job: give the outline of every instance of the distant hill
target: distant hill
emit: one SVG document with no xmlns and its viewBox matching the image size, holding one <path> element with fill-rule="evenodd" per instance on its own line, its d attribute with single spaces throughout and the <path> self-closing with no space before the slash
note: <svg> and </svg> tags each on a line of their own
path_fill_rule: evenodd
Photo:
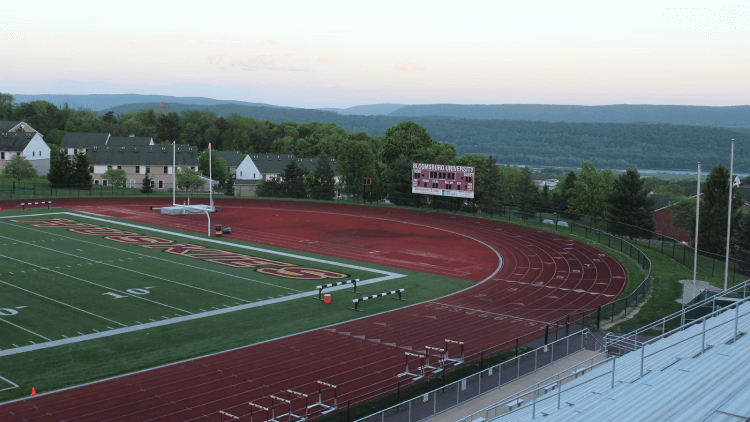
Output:
<svg viewBox="0 0 750 422">
<path fill-rule="evenodd" d="M 122 105 L 138 103 L 160 103 L 160 102 L 205 105 L 228 104 L 236 104 L 253 106 L 276 107 L 280 107 L 261 103 L 253 103 L 229 100 L 217 100 L 209 98 L 199 97 L 180 97 L 156 95 L 122 94 L 61 95 L 44 94 L 34 95 L 14 94 L 14 103 L 20 103 L 41 100 L 60 106 L 66 103 L 73 108 L 87 108 L 99 111 Z"/>
<path fill-rule="evenodd" d="M 383 136 L 387 128 L 406 120 L 412 120 L 424 126 L 435 140 L 455 145 L 459 156 L 469 153 L 493 154 L 500 163 L 542 166 L 580 167 L 582 161 L 590 161 L 597 167 L 683 170 L 695 168 L 699 160 L 707 170 L 720 163 L 728 164 L 730 151 L 729 139 L 736 139 L 736 145 L 750 145 L 750 129 L 663 124 L 626 123 L 579 123 L 489 119 L 485 120 L 444 117 L 376 116 L 344 115 L 333 112 L 308 109 L 257 107 L 232 104 L 210 105 L 170 104 L 173 111 L 191 109 L 209 110 L 222 117 L 235 113 L 280 124 L 285 121 L 334 123 L 351 132 L 364 132 L 376 136 Z M 735 171 L 750 172 L 750 150 L 738 147 L 735 152 Z M 146 108 L 156 108 L 159 103 L 124 105 L 110 109 L 118 115 Z"/>
<path fill-rule="evenodd" d="M 404 104 L 374 104 L 372 105 L 365 105 L 350 107 L 345 109 L 333 108 L 322 108 L 318 110 L 335 112 L 344 115 L 362 115 L 366 116 L 373 115 L 387 115 L 405 106 Z"/>
<path fill-rule="evenodd" d="M 659 123 L 724 127 L 737 127 L 750 128 L 750 106 L 713 107 L 703 106 L 657 105 L 613 105 L 599 106 L 511 104 L 487 105 L 433 104 L 435 105 L 410 105 L 402 107 L 389 113 L 390 116 L 405 116 L 412 117 L 435 116 L 454 117 L 470 119 L 481 119 L 526 120 L 556 122 L 605 123 Z"/>
</svg>

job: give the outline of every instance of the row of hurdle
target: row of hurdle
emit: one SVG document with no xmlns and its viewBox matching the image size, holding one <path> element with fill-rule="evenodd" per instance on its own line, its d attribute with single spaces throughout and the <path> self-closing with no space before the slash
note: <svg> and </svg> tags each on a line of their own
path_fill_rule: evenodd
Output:
<svg viewBox="0 0 750 422">
<path fill-rule="evenodd" d="M 405 371 L 399 374 L 398 377 L 407 376 L 411 376 L 413 381 L 423 378 L 427 370 L 431 370 L 434 373 L 438 373 L 444 370 L 445 366 L 449 364 L 458 365 L 464 362 L 464 342 L 445 338 L 445 348 L 429 346 L 425 346 L 425 353 L 405 352 Z M 453 344 L 459 347 L 459 352 L 453 359 L 449 355 L 449 346 Z M 437 353 L 438 361 L 436 366 L 430 365 L 430 359 L 431 353 Z M 419 363 L 416 370 L 410 371 L 409 366 L 410 360 L 414 362 L 414 359 L 419 359 Z"/>
<path fill-rule="evenodd" d="M 24 202 L 20 203 L 20 207 L 21 206 L 23 211 L 25 211 L 26 206 L 41 205 L 46 205 L 47 209 L 50 209 L 52 202 L 53 201 L 39 201 L 35 202 Z"/>
<path fill-rule="evenodd" d="M 318 398 L 316 402 L 309 404 L 310 397 L 315 394 L 306 394 L 290 389 L 274 395 L 270 395 L 271 401 L 271 406 L 263 406 L 257 403 L 251 402 L 247 402 L 250 406 L 250 420 L 252 420 L 254 411 L 264 411 L 266 414 L 265 422 L 278 422 L 286 417 L 286 421 L 294 421 L 299 422 L 307 420 L 312 413 L 316 413 L 319 409 L 321 414 L 326 414 L 334 411 L 338 408 L 337 397 L 337 385 L 323 381 L 318 380 Z M 304 399 L 305 403 L 304 408 L 304 414 L 293 412 L 292 402 L 297 399 Z M 333 389 L 333 396 L 331 404 L 325 404 L 323 398 L 323 388 L 329 388 Z M 241 417 L 223 410 L 219 412 L 222 422 L 227 418 L 228 421 L 235 420 L 239 420 Z M 288 411 L 281 414 L 275 414 L 275 407 L 279 404 L 288 404 Z"/>
<path fill-rule="evenodd" d="M 352 300 L 354 307 L 349 309 L 362 312 L 358 307 L 360 302 L 369 300 L 380 297 L 396 294 L 398 295 L 398 300 L 404 301 L 401 294 L 406 290 L 402 288 L 393 291 L 385 292 L 364 297 L 358 298 Z M 323 289 L 339 286 L 349 284 L 353 284 L 353 289 L 348 291 L 354 293 L 359 293 L 357 290 L 357 283 L 361 280 L 357 279 L 352 279 L 328 284 L 315 286 L 319 293 L 316 299 L 322 301 L 323 301 Z"/>
</svg>

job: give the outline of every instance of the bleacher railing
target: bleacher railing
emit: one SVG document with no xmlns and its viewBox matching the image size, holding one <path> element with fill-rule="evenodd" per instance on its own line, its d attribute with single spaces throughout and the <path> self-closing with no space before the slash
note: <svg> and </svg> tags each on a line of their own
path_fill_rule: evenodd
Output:
<svg viewBox="0 0 750 422">
<path fill-rule="evenodd" d="M 503 416 L 531 408 L 531 418 L 537 417 L 537 406 L 551 400 L 556 400 L 556 408 L 559 410 L 567 395 L 578 389 L 586 386 L 603 377 L 611 377 L 610 389 L 616 388 L 615 375 L 625 372 L 637 380 L 651 371 L 646 360 L 656 361 L 658 369 L 667 366 L 677 358 L 662 355 L 662 353 L 671 352 L 677 347 L 693 350 L 690 346 L 696 347 L 700 343 L 699 353 L 702 353 L 715 344 L 732 342 L 744 333 L 739 331 L 739 319 L 750 315 L 750 309 L 740 313 L 740 305 L 750 302 L 750 297 L 729 301 L 730 305 L 719 309 L 651 339 L 639 343 L 638 349 L 629 352 L 638 354 L 638 358 L 629 362 L 615 356 L 594 363 L 586 370 L 604 367 L 611 363 L 611 369 L 599 372 L 596 376 L 582 379 L 578 382 L 570 383 L 578 378 L 579 372 L 570 373 L 570 368 L 535 384 L 527 389 L 497 401 L 496 403 L 459 420 L 459 422 L 470 422 L 481 416 L 490 421 L 490 412 L 493 412 L 492 418 Z M 648 346 L 670 337 L 679 335 L 695 325 L 700 327 L 696 332 L 681 338 L 651 353 L 647 352 Z M 722 322 L 714 318 L 724 313 L 734 311 L 734 316 Z M 717 333 L 712 344 L 707 343 L 707 336 L 712 333 Z M 518 405 L 518 399 L 524 400 L 526 404 L 510 410 L 511 404 Z M 554 388 L 555 394 L 547 393 Z M 696 354 L 691 353 L 689 358 Z M 554 385 L 549 384 L 554 380 Z M 508 409 L 504 412 L 497 411 Z M 662 361 L 657 360 L 661 357 Z"/>
<path fill-rule="evenodd" d="M 750 278 L 741 283 L 725 291 L 718 292 L 712 295 L 703 294 L 698 296 L 681 310 L 623 335 L 618 335 L 610 333 L 604 336 L 605 345 L 611 354 L 621 355 L 641 348 L 644 342 L 644 337 L 652 337 L 655 332 L 665 333 L 668 325 L 678 325 L 683 328 L 688 326 L 687 322 L 699 320 L 707 314 L 712 314 L 716 309 L 724 306 L 729 302 L 740 299 L 741 300 L 747 298 L 750 291 Z"/>
<path fill-rule="evenodd" d="M 413 399 L 402 402 L 356 421 L 359 422 L 371 422 L 419 421 L 447 411 L 461 404 L 488 393 L 555 363 L 560 360 L 583 350 L 603 352 L 603 344 L 586 328 L 572 334 L 498 364 L 488 367 L 477 373 L 428 392 Z M 585 362 L 572 367 L 574 371 L 588 367 L 597 359 L 593 357 Z"/>
</svg>

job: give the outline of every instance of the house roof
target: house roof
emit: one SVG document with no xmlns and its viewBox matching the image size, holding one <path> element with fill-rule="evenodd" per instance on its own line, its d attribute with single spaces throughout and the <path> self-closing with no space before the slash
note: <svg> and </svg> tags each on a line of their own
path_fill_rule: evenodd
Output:
<svg viewBox="0 0 750 422">
<path fill-rule="evenodd" d="M 173 162 L 173 151 L 171 147 L 163 146 L 119 146 L 115 147 L 109 146 L 94 146 L 88 152 L 92 165 L 118 165 L 171 166 Z M 175 154 L 177 165 L 197 166 L 199 153 L 197 146 L 177 147 Z"/>
<path fill-rule="evenodd" d="M 39 133 L 33 132 L 3 132 L 0 136 L 0 151 L 7 152 L 20 152 L 24 150 L 29 143 Z"/>
<path fill-rule="evenodd" d="M 292 160 L 296 160 L 300 164 L 304 165 L 308 171 L 312 171 L 315 167 L 317 163 L 318 158 L 298 158 L 293 154 L 251 154 L 251 158 L 261 174 L 279 174 L 283 172 L 287 164 Z M 331 166 L 335 171 L 337 163 L 335 159 L 331 158 Z"/>
<path fill-rule="evenodd" d="M 150 137 L 121 136 L 112 136 L 106 143 L 107 146 L 148 146 L 153 145 L 153 139 Z"/>
<path fill-rule="evenodd" d="M 224 158 L 226 162 L 229 167 L 237 167 L 240 165 L 247 155 L 242 153 L 238 151 L 216 151 L 220 157 Z"/>
<path fill-rule="evenodd" d="M 60 146 L 62 148 L 86 148 L 90 149 L 94 146 L 105 146 L 110 137 L 110 133 L 99 133 L 77 132 L 66 132 Z"/>
</svg>

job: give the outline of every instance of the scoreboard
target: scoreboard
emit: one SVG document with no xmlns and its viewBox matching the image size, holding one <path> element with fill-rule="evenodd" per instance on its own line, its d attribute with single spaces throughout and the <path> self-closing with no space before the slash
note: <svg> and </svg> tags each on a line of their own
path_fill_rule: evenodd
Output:
<svg viewBox="0 0 750 422">
<path fill-rule="evenodd" d="M 466 166 L 435 164 L 413 163 L 412 182 L 412 193 L 445 196 L 469 198 L 474 198 L 475 174 L 475 167 L 471 166 Z"/>
</svg>

